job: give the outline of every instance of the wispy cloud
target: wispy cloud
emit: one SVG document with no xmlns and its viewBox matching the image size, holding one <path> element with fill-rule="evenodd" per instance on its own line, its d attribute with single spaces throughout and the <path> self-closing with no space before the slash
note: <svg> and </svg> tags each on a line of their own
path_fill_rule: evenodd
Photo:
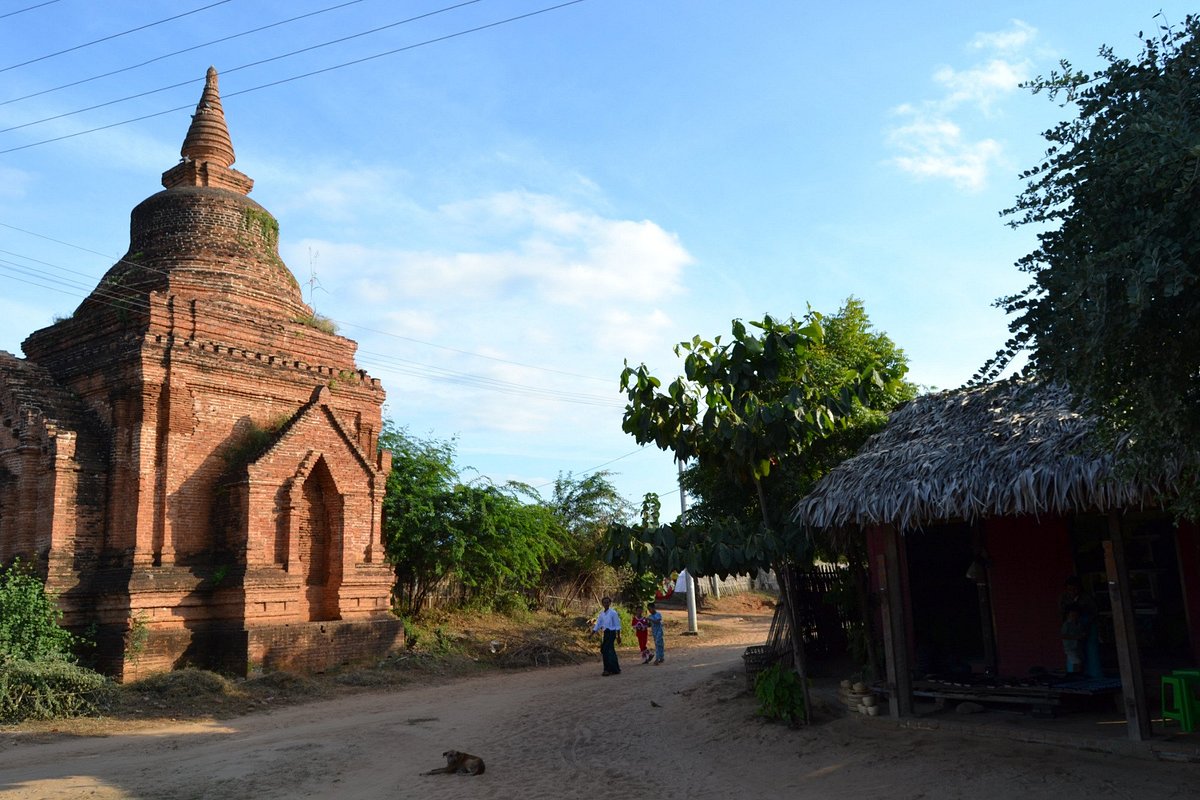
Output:
<svg viewBox="0 0 1200 800">
<path fill-rule="evenodd" d="M 23 170 L 11 167 L 0 165 L 0 199 L 11 200 L 23 197 L 31 181 L 31 176 Z"/>
<path fill-rule="evenodd" d="M 911 123 L 895 128 L 890 132 L 889 141 L 899 153 L 891 161 L 902 170 L 919 178 L 941 178 L 950 180 L 958 187 L 969 190 L 979 190 L 984 186 L 991 165 L 999 158 L 1002 148 L 994 139 L 967 141 L 958 125 L 946 119 L 916 116 Z"/>
<path fill-rule="evenodd" d="M 385 236 L 344 242 L 331 236 L 283 244 L 287 262 L 305 266 L 310 252 L 319 253 L 317 273 L 328 293 L 316 292 L 317 310 L 336 319 L 351 319 L 363 328 L 347 327 L 345 333 L 360 342 L 362 360 L 375 374 L 391 368 L 402 372 L 381 375 L 387 384 L 434 399 L 461 430 L 521 431 L 535 438 L 552 436 L 567 418 L 586 413 L 616 415 L 605 423 L 618 432 L 621 399 L 616 386 L 624 357 L 639 359 L 674 338 L 672 310 L 686 293 L 685 272 L 693 259 L 675 235 L 652 221 L 616 218 L 556 196 L 513 190 L 420 210 L 419 217 L 446 245 L 409 249 Z M 499 381 L 518 390 L 473 392 L 476 380 Z M 390 402 L 402 415 L 403 395 Z M 599 380 L 580 381 L 578 375 L 593 376 Z M 590 429 L 597 425 L 584 419 L 579 423 Z M 410 340 L 440 345 L 432 349 Z M 466 383 L 454 383 L 462 375 L 471 377 Z M 574 402 L 559 402 L 565 392 Z M 450 378 L 434 376 L 448 369 Z"/>
<path fill-rule="evenodd" d="M 942 93 L 937 97 L 899 106 L 892 111 L 899 121 L 887 131 L 887 142 L 896 154 L 890 162 L 903 171 L 921 179 L 944 179 L 967 191 L 978 191 L 985 186 L 992 168 L 1002 158 L 1003 146 L 994 139 L 970 135 L 965 128 L 972 122 L 994 116 L 999 101 L 1013 93 L 1032 71 L 1031 61 L 1022 55 L 1031 45 L 1036 36 L 1036 29 L 1016 19 L 1007 30 L 976 34 L 969 47 L 985 57 L 982 61 L 963 68 L 941 66 L 931 77 Z"/>
</svg>

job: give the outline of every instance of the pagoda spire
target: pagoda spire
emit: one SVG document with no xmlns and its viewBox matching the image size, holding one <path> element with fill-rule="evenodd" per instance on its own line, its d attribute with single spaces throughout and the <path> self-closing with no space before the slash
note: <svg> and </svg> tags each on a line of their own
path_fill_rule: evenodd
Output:
<svg viewBox="0 0 1200 800">
<path fill-rule="evenodd" d="M 201 186 L 226 189 L 248 195 L 254 180 L 231 168 L 236 159 L 220 98 L 217 70 L 211 65 L 207 70 L 205 85 L 181 148 L 181 163 L 164 173 L 162 181 L 166 189 L 181 186 Z"/>
<path fill-rule="evenodd" d="M 181 149 L 181 156 L 186 160 L 206 160 L 228 168 L 235 162 L 235 155 L 221 103 L 218 85 L 218 75 L 215 67 L 211 66 L 207 69 L 205 86 Z"/>
</svg>

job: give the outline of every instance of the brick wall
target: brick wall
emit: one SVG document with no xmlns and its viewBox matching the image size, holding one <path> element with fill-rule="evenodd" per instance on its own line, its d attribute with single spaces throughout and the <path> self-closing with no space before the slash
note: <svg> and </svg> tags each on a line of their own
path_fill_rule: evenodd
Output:
<svg viewBox="0 0 1200 800">
<path fill-rule="evenodd" d="M 320 672 L 339 666 L 375 662 L 404 645 L 404 627 L 401 621 L 393 618 L 384 620 L 316 622 L 253 627 L 249 629 L 247 650 L 252 667 L 269 671 L 281 670 Z"/>
</svg>

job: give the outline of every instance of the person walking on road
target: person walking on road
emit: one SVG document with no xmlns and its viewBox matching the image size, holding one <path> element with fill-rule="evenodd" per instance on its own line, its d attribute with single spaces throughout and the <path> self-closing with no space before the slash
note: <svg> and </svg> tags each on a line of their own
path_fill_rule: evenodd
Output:
<svg viewBox="0 0 1200 800">
<path fill-rule="evenodd" d="M 649 615 L 646 619 L 650 622 L 655 648 L 655 655 L 653 663 L 656 665 L 663 663 L 665 657 L 664 650 L 664 638 L 663 619 L 662 615 L 656 608 L 654 603 L 648 604 Z"/>
<path fill-rule="evenodd" d="M 615 645 L 621 641 L 621 625 L 620 618 L 616 610 L 611 608 L 611 598 L 606 596 L 601 599 L 603 609 L 599 614 L 591 634 L 601 633 L 602 637 L 600 650 L 603 662 L 603 676 L 617 675 L 621 673 Z"/>
</svg>

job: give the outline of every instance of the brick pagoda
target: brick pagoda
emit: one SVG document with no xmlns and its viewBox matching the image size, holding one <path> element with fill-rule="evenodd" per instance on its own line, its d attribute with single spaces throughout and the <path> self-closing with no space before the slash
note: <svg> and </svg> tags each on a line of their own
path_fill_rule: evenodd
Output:
<svg viewBox="0 0 1200 800">
<path fill-rule="evenodd" d="M 391 456 L 377 449 L 384 390 L 354 363 L 356 343 L 322 327 L 278 253 L 278 223 L 248 196 L 254 181 L 232 168 L 234 152 L 221 105 L 215 69 L 211 69 L 176 165 L 161 176 L 164 188 L 132 210 L 129 249 L 70 317 L 34 333 L 23 344 L 24 360 L 0 351 L 0 562 L 19 557 L 39 570 L 58 597 L 68 626 L 95 639 L 99 667 L 125 679 L 190 664 L 240 673 L 256 667 L 314 669 L 378 655 L 403 636 L 400 622 L 388 615 L 393 573 L 383 556 L 380 513 Z"/>
</svg>

